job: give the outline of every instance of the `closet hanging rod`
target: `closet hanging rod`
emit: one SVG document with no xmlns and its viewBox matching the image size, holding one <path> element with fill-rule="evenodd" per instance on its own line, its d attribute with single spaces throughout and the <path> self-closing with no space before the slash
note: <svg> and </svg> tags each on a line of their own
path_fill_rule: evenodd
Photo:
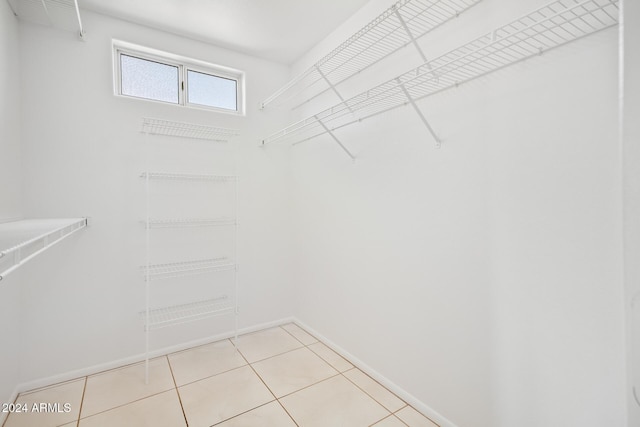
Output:
<svg viewBox="0 0 640 427">
<path fill-rule="evenodd" d="M 196 139 L 207 140 L 215 142 L 228 142 L 230 139 L 239 135 L 239 131 L 235 129 L 216 127 L 205 125 L 151 118 L 143 118 L 141 132 L 154 135 L 160 135 Z"/>
<path fill-rule="evenodd" d="M 301 143 L 363 120 L 414 102 L 503 68 L 581 38 L 616 25 L 618 21 L 618 0 L 559 0 L 542 7 L 533 12 L 518 19 L 395 78 L 312 116 L 297 122 L 263 139 L 264 144 L 295 137 L 293 144 Z"/>
<path fill-rule="evenodd" d="M 329 53 L 262 102 L 261 109 L 273 104 L 276 100 L 284 98 L 285 94 L 291 94 L 284 102 L 313 87 L 313 94 L 306 97 L 305 103 L 330 90 L 334 91 L 338 97 L 342 98 L 336 87 L 358 73 L 372 66 L 407 45 L 414 44 L 423 58 L 425 57 L 416 41 L 428 33 L 476 4 L 482 0 L 400 0 Z"/>
</svg>

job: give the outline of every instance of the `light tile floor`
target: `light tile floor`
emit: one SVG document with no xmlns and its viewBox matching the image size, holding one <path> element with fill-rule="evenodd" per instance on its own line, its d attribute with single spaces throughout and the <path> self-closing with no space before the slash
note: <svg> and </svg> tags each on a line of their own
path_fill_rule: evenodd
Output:
<svg viewBox="0 0 640 427">
<path fill-rule="evenodd" d="M 438 426 L 294 323 L 238 337 L 238 352 L 230 340 L 224 340 L 153 359 L 150 364 L 150 382 L 144 385 L 144 364 L 138 363 L 52 386 L 20 394 L 15 403 L 29 407 L 28 412 L 10 414 L 3 427 L 117 427 L 121 426 L 188 427 L 357 427 L 433 427 Z M 60 404 L 40 413 L 32 411 L 33 405 L 42 403 Z"/>
</svg>

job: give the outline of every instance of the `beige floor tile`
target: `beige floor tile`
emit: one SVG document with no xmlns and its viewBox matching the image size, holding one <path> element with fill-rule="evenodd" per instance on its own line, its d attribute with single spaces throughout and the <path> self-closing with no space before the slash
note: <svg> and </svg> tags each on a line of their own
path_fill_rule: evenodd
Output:
<svg viewBox="0 0 640 427">
<path fill-rule="evenodd" d="M 301 348 L 251 364 L 256 371 L 276 396 L 280 397 L 338 374 L 336 370 L 307 348 Z"/>
<path fill-rule="evenodd" d="M 320 342 L 308 346 L 309 350 L 310 349 L 340 372 L 343 372 L 353 368 L 354 366 L 349 362 L 336 353 L 324 344 Z"/>
<path fill-rule="evenodd" d="M 395 413 L 395 415 L 410 427 L 438 427 L 438 425 L 423 415 L 412 407 L 408 406 Z"/>
<path fill-rule="evenodd" d="M 386 408 L 391 412 L 394 412 L 404 407 L 406 404 L 394 394 L 364 373 L 358 369 L 353 369 L 343 373 L 345 376 Z"/>
<path fill-rule="evenodd" d="M 309 427 L 344 426 L 354 427 L 369 426 L 389 415 L 389 412 L 345 378 L 340 375 L 327 380 L 289 395 L 281 399 L 283 405 L 300 426 Z"/>
<path fill-rule="evenodd" d="M 149 370 L 149 384 L 145 384 L 145 364 L 141 363 L 105 372 L 88 377 L 81 417 L 82 418 L 138 400 L 168 390 L 175 387 L 169 366 L 166 357 L 160 357 L 150 361 Z"/>
<path fill-rule="evenodd" d="M 249 366 L 245 366 L 183 386 L 178 389 L 189 426 L 194 427 L 207 427 L 225 420 L 261 405 L 274 400 L 273 396 L 255 373 Z"/>
<path fill-rule="evenodd" d="M 296 427 L 296 425 L 279 403 L 274 401 L 233 418 L 218 425 L 215 427 L 267 427 L 271 426 L 276 427 Z"/>
<path fill-rule="evenodd" d="M 390 416 L 375 424 L 374 423 L 372 427 L 408 427 L 404 423 L 394 416 L 392 415 Z"/>
<path fill-rule="evenodd" d="M 247 364 L 244 358 L 237 352 L 230 340 L 224 340 L 172 354 L 168 356 L 177 386 L 179 386 L 224 372 Z"/>
<path fill-rule="evenodd" d="M 277 327 L 245 335 L 238 337 L 238 346 L 241 352 L 250 363 L 254 362 L 292 350 L 303 346 L 301 343 L 281 328 Z"/>
<path fill-rule="evenodd" d="M 81 419 L 78 427 L 107 427 L 124 426 L 147 427 L 173 427 L 186 426 L 186 424 L 177 393 L 174 389 L 106 411 L 90 417 Z"/>
<path fill-rule="evenodd" d="M 295 324 L 292 323 L 281 326 L 288 332 L 301 342 L 302 344 L 307 345 L 312 344 L 318 342 L 318 340 L 309 334 L 304 330 Z"/>
<path fill-rule="evenodd" d="M 16 402 L 22 409 L 26 404 L 26 412 L 18 412 L 10 413 L 4 427 L 27 427 L 36 426 L 40 427 L 57 426 L 77 420 L 79 415 L 81 402 L 85 383 L 85 378 L 80 379 L 20 394 Z M 69 411 L 65 413 L 66 409 L 65 404 L 69 404 Z M 53 404 L 50 406 L 41 406 L 41 404 Z"/>
</svg>

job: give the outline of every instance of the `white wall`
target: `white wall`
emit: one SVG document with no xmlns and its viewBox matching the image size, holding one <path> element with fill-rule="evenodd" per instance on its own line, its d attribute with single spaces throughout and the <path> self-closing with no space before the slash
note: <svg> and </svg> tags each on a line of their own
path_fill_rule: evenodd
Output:
<svg viewBox="0 0 640 427">
<path fill-rule="evenodd" d="M 630 426 L 640 425 L 640 264 L 638 260 L 640 256 L 640 200 L 638 196 L 640 189 L 640 148 L 638 144 L 640 137 L 640 83 L 636 77 L 640 72 L 640 5 L 637 1 L 625 0 L 624 5 L 624 22 L 622 34 L 624 38 L 624 62 L 622 91 L 624 122 L 622 136 L 624 179 L 623 183 L 624 199 L 625 280 L 628 339 L 627 351 L 628 371 L 627 396 Z M 636 397 L 632 394 L 635 387 Z"/>
<path fill-rule="evenodd" d="M 0 84 L 3 89 L 3 94 L 0 98 L 0 222 L 21 217 L 21 172 L 20 127 L 19 114 L 20 108 L 19 83 L 21 72 L 19 57 L 18 22 L 6 2 L 0 3 Z M 8 402 L 18 383 L 18 366 L 21 341 L 18 302 L 20 298 L 21 277 L 18 273 L 0 282 L 0 322 L 5 330 L 4 343 L 0 352 L 0 402 Z M 0 423 L 3 417 L 0 413 Z"/>
<path fill-rule="evenodd" d="M 0 209 L 0 220 L 21 218 L 21 191 L 20 167 L 21 163 L 20 144 L 20 75 L 18 22 L 6 1 L 0 8 L 1 29 L 0 36 L 0 83 L 4 89 L 2 98 L 0 102 L 0 147 L 2 151 L 0 158 Z"/>
<path fill-rule="evenodd" d="M 75 34 L 26 23 L 20 25 L 24 162 L 24 208 L 26 216 L 90 217 L 90 227 L 32 261 L 23 271 L 25 280 L 22 313 L 24 354 L 22 360 L 21 381 L 28 382 L 139 355 L 144 351 L 143 329 L 137 313 L 144 307 L 143 281 L 138 267 L 144 261 L 144 233 L 140 221 L 144 216 L 143 182 L 138 176 L 144 169 L 144 137 L 139 133 L 142 116 L 240 129 L 240 221 L 239 248 L 241 303 L 240 328 L 291 316 L 290 255 L 286 153 L 268 152 L 257 146 L 267 124 L 283 120 L 278 114 L 257 113 L 257 102 L 286 81 L 287 67 L 86 11 L 82 20 L 87 31 L 86 42 L 77 41 Z M 242 117 L 119 97 L 113 95 L 112 38 L 246 71 L 247 115 Z M 230 318 L 220 317 L 153 333 L 151 344 L 154 349 L 172 346 L 230 331 L 233 324 Z M 185 143 L 191 157 L 199 157 L 201 145 Z M 174 289 L 176 300 L 182 297 L 180 288 Z"/>
<path fill-rule="evenodd" d="M 423 403 L 423 411 L 437 412 L 457 426 L 583 426 L 624 425 L 624 398 L 620 175 L 617 135 L 617 30 L 611 29 L 419 102 L 420 107 L 444 142 L 441 150 L 434 149 L 433 140 L 408 106 L 336 133 L 358 158 L 354 165 L 327 136 L 292 148 L 297 247 L 296 285 L 299 289 L 296 316 Z M 547 2 L 486 0 L 421 42 L 430 58 L 543 5 Z M 295 66 L 301 69 L 389 5 L 374 0 Z M 410 68 L 417 60 L 407 47 L 393 62 L 361 75 L 343 90 L 348 94 L 381 81 L 389 72 Z"/>
</svg>

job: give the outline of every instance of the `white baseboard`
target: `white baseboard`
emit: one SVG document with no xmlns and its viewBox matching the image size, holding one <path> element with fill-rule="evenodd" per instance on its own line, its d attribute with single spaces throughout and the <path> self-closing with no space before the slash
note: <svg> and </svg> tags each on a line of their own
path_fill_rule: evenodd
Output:
<svg viewBox="0 0 640 427">
<path fill-rule="evenodd" d="M 294 317 L 294 323 L 304 329 L 333 350 L 395 394 L 407 403 L 442 427 L 457 427 L 456 425 L 438 412 L 415 397 L 351 354 L 303 322 Z"/>
<path fill-rule="evenodd" d="M 140 362 L 145 360 L 146 354 L 139 354 L 112 361 L 83 368 L 76 370 L 19 384 L 16 389 L 16 394 L 27 391 L 32 390 L 75 379 L 105 371 Z M 150 353 L 150 357 L 158 357 L 190 348 L 233 337 L 236 331 L 231 331 L 220 334 L 155 350 Z M 238 334 L 245 334 L 293 322 L 294 318 L 290 317 L 238 329 Z"/>
<path fill-rule="evenodd" d="M 245 334 L 293 322 L 313 335 L 319 340 L 391 391 L 417 410 L 438 424 L 442 427 L 457 427 L 454 423 L 391 381 L 335 343 L 295 317 L 288 317 L 239 329 L 237 334 Z M 16 388 L 11 398 L 11 402 L 15 401 L 19 393 L 56 384 L 132 364 L 145 360 L 145 354 L 136 355 L 56 375 L 19 384 Z M 197 346 L 233 337 L 235 332 L 232 331 L 155 350 L 150 353 L 150 357 L 158 357 Z M 0 413 L 0 426 L 4 421 L 6 414 Z"/>
<path fill-rule="evenodd" d="M 16 387 L 13 392 L 9 399 L 5 402 L 0 402 L 3 403 L 11 403 L 15 402 L 19 393 L 18 388 Z M 6 420 L 9 414 L 8 412 L 4 412 L 0 411 L 0 426 L 2 426 Z"/>
</svg>

